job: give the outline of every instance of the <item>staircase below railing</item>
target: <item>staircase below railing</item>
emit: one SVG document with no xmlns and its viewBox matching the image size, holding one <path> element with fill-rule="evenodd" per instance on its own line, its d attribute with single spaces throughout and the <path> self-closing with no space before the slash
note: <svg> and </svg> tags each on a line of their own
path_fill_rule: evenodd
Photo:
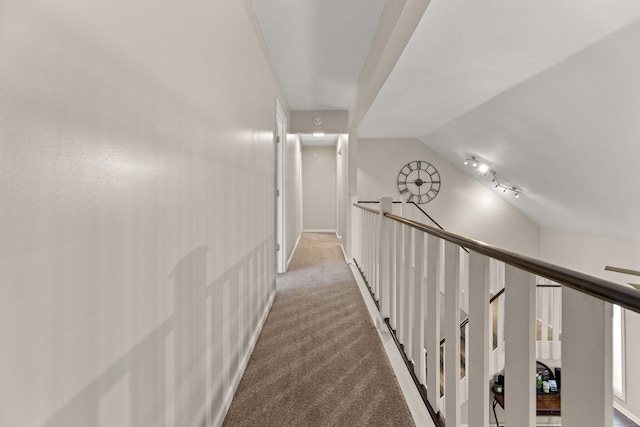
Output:
<svg viewBox="0 0 640 427">
<path fill-rule="evenodd" d="M 461 405 L 467 400 L 469 426 L 488 426 L 491 373 L 501 370 L 504 362 L 506 417 L 507 426 L 535 426 L 535 358 L 558 358 L 562 348 L 562 420 L 565 426 L 612 426 L 612 391 L 611 391 L 611 302 L 633 311 L 640 312 L 640 295 L 635 290 L 467 238 L 393 214 L 391 199 L 382 198 L 379 210 L 356 204 L 352 215 L 352 239 L 360 244 L 354 248 L 354 259 L 366 280 L 372 295 L 406 358 L 406 362 L 437 424 L 452 427 L 461 425 Z M 466 347 L 465 381 L 461 382 L 460 347 Z M 460 307 L 468 307 L 468 323 L 461 334 Z M 495 302 L 505 301 L 495 316 L 487 301 L 492 294 Z M 441 344 L 443 347 L 444 397 L 441 399 Z M 496 360 L 496 347 L 504 345 L 503 360 Z M 499 336 L 492 346 L 492 331 Z M 504 315 L 503 323 L 491 319 Z M 506 299 L 495 300 L 503 291 Z M 502 274 L 496 266 L 502 266 Z"/>
</svg>

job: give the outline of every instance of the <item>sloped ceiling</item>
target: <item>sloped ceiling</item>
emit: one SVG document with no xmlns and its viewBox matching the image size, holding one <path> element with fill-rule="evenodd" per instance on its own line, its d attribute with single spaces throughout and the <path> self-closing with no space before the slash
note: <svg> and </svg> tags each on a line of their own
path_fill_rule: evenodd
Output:
<svg viewBox="0 0 640 427">
<path fill-rule="evenodd" d="M 492 167 L 505 182 L 524 189 L 524 197 L 507 199 L 541 226 L 623 239 L 640 241 L 640 33 L 640 2 L 621 0 L 522 1 L 488 0 L 476 2 L 457 0 L 433 0 L 419 26 L 359 128 L 361 137 L 415 137 L 473 176 L 473 171 L 461 165 L 465 155 L 477 155 L 492 162 Z M 478 181 L 491 185 L 485 177 L 476 174 Z"/>
</svg>

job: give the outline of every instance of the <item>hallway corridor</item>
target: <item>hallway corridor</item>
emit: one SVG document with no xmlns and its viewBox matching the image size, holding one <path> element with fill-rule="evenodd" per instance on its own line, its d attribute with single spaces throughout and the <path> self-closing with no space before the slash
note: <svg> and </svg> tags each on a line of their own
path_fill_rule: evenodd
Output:
<svg viewBox="0 0 640 427">
<path fill-rule="evenodd" d="M 304 233 L 288 272 L 277 279 L 277 295 L 225 420 L 224 426 L 414 426 L 413 421 L 355 280 L 342 255 L 339 242 L 333 234 Z"/>
</svg>

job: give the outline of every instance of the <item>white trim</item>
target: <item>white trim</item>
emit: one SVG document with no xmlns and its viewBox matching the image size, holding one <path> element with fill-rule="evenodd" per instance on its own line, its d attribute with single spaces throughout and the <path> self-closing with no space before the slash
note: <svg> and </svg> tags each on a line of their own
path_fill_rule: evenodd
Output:
<svg viewBox="0 0 640 427">
<path fill-rule="evenodd" d="M 257 341 L 274 301 L 276 293 L 275 288 L 270 297 L 267 305 L 262 315 L 258 326 L 252 337 L 249 345 L 243 357 L 240 362 L 239 366 L 232 379 L 230 387 L 226 394 L 221 408 L 213 419 L 212 426 L 221 427 L 230 407 L 232 401 L 248 363 Z"/>
<path fill-rule="evenodd" d="M 335 234 L 337 230 L 333 229 L 304 229 L 303 232 L 306 233 L 331 233 Z"/>
<path fill-rule="evenodd" d="M 435 427 L 430 415 L 408 371 L 391 335 L 384 323 L 377 309 L 367 288 L 354 264 L 350 264 L 352 274 L 360 290 L 369 312 L 378 332 L 379 337 L 385 349 L 386 353 L 413 419 L 416 426 L 425 427 Z"/>
<path fill-rule="evenodd" d="M 349 264 L 353 264 L 353 260 L 348 257 L 344 248 L 342 244 L 340 244 L 340 249 L 341 249 L 346 263 Z"/>
<path fill-rule="evenodd" d="M 276 208 L 276 242 L 280 247 L 276 252 L 276 273 L 282 273 L 286 272 L 286 255 L 287 251 L 286 244 L 287 240 L 286 231 L 287 218 L 286 213 L 286 172 L 287 168 L 286 159 L 286 144 L 288 128 L 287 118 L 277 96 L 275 99 L 275 124 L 274 141 L 276 153 L 276 179 L 275 188 L 276 194 L 279 190 L 279 196 L 274 193 Z M 282 125 L 282 135 L 279 134 L 280 130 L 280 125 Z M 278 137 L 282 137 L 279 143 L 277 140 Z"/>
<path fill-rule="evenodd" d="M 640 425 L 640 418 L 631 413 L 620 404 L 619 403 L 614 401 L 613 405 L 615 410 L 617 410 L 632 421 L 637 424 Z"/>
<path fill-rule="evenodd" d="M 286 265 L 286 269 L 287 271 L 289 267 L 294 255 L 302 236 L 302 234 L 299 234 L 293 249 L 289 258 L 287 261 Z"/>
</svg>

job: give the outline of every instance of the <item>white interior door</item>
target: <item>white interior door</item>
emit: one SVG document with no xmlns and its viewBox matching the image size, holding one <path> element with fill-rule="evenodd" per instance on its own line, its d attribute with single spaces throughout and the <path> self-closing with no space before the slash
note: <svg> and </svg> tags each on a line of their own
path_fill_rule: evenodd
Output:
<svg viewBox="0 0 640 427">
<path fill-rule="evenodd" d="M 284 273 L 286 270 L 286 256 L 285 215 L 285 175 L 286 167 L 285 163 L 286 155 L 286 128 L 287 126 L 286 117 L 278 100 L 276 98 L 276 132 L 275 136 L 276 156 L 276 248 L 276 273 Z"/>
</svg>

